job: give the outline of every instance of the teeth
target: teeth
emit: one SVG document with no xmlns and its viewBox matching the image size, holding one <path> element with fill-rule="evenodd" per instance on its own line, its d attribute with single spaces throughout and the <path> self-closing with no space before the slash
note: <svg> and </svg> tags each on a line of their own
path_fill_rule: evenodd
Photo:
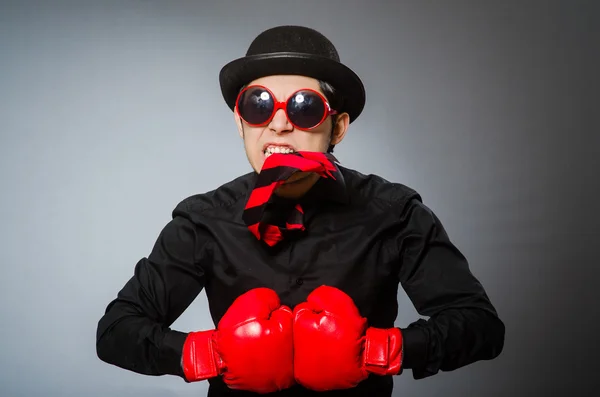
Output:
<svg viewBox="0 0 600 397">
<path fill-rule="evenodd" d="M 292 153 L 295 151 L 292 149 L 287 147 L 273 146 L 269 146 L 265 151 L 265 156 L 267 157 L 274 153 L 278 153 L 287 154 Z"/>
</svg>

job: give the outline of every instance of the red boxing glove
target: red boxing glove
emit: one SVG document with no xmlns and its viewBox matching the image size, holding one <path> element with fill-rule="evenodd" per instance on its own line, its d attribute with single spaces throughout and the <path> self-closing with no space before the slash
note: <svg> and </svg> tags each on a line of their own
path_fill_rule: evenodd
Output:
<svg viewBox="0 0 600 397">
<path fill-rule="evenodd" d="M 321 286 L 313 291 L 305 301 L 294 308 L 294 369 L 296 382 L 307 388 L 317 391 L 353 388 L 368 377 L 369 373 L 380 375 L 394 375 L 399 373 L 402 362 L 402 336 L 399 328 L 383 329 L 368 327 L 366 319 L 361 316 L 353 301 L 348 295 L 336 288 L 327 286 Z"/>
<path fill-rule="evenodd" d="M 293 318 L 291 309 L 280 304 L 279 298 L 273 290 L 265 288 L 258 288 L 249 291 L 237 298 L 220 321 L 216 330 L 193 332 L 189 334 L 184 344 L 182 362 L 185 378 L 189 381 L 199 381 L 222 375 L 225 383 L 232 389 L 246 390 L 258 393 L 268 393 L 288 388 L 295 383 L 293 373 L 293 339 L 292 334 Z"/>
</svg>

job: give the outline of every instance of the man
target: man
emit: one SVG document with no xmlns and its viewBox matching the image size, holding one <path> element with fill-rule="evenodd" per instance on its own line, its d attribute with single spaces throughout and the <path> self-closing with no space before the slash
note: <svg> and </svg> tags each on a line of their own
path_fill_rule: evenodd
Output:
<svg viewBox="0 0 600 397">
<path fill-rule="evenodd" d="M 247 396 L 265 394 L 276 396 L 391 396 L 394 378 L 410 369 L 415 380 L 497 357 L 503 348 L 505 329 L 483 287 L 470 271 L 466 259 L 451 242 L 437 216 L 421 202 L 419 194 L 408 187 L 343 167 L 331 153 L 364 108 L 365 94 L 360 78 L 340 61 L 334 45 L 319 32 L 300 26 L 282 26 L 263 31 L 251 44 L 245 56 L 226 65 L 220 73 L 221 92 L 232 112 L 253 171 L 210 191 L 187 198 L 175 207 L 172 220 L 165 226 L 149 256 L 138 261 L 134 274 L 107 308 L 97 327 L 97 354 L 103 361 L 141 374 L 181 376 L 186 382 L 209 381 L 209 396 Z M 184 332 L 169 328 L 205 287 L 215 329 Z M 403 328 L 395 327 L 398 288 L 400 284 L 420 314 L 431 318 L 417 320 Z"/>
</svg>

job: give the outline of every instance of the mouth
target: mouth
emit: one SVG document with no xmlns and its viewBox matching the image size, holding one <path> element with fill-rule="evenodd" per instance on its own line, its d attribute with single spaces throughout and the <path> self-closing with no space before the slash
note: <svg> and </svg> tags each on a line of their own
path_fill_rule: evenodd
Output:
<svg viewBox="0 0 600 397">
<path fill-rule="evenodd" d="M 284 154 L 288 154 L 295 153 L 295 149 L 292 147 L 288 145 L 283 145 L 267 144 L 263 150 L 263 154 L 265 155 L 265 158 L 267 158 L 273 154 L 278 153 Z"/>
</svg>

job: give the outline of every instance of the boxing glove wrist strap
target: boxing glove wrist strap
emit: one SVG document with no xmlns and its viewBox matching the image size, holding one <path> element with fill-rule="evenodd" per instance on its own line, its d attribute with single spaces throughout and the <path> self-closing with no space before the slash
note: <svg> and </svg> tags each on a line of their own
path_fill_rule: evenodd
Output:
<svg viewBox="0 0 600 397">
<path fill-rule="evenodd" d="M 212 340 L 215 330 L 209 330 L 207 331 L 193 332 L 189 333 L 185 341 L 182 353 L 182 367 L 186 380 L 191 382 L 209 379 L 220 375 L 222 367 L 221 359 L 216 351 Z"/>
<path fill-rule="evenodd" d="M 371 327 L 367 329 L 365 345 L 365 354 L 364 358 L 366 371 L 379 375 L 395 375 L 399 373 L 402 365 L 402 335 L 399 328 L 383 329 Z"/>
</svg>

